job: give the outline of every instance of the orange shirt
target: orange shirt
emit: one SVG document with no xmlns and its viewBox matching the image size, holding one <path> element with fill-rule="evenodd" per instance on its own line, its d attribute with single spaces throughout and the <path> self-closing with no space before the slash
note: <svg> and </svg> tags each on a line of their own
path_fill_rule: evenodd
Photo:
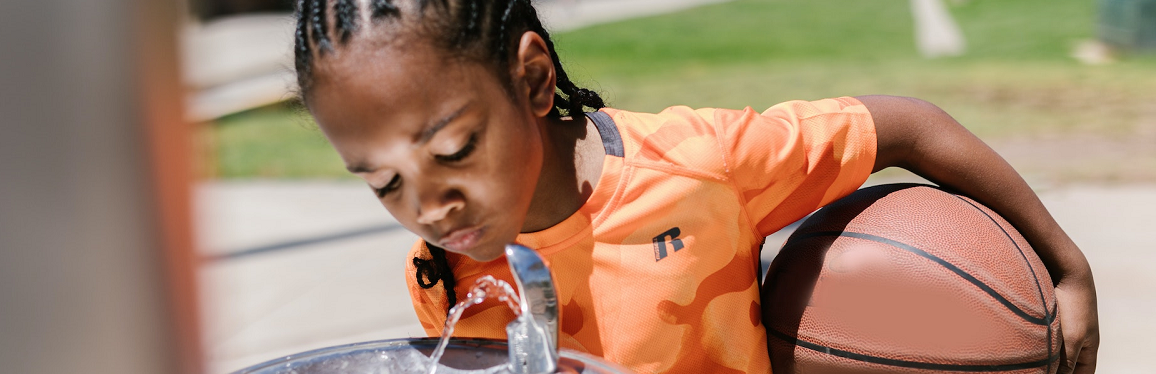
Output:
<svg viewBox="0 0 1156 374">
<path fill-rule="evenodd" d="M 866 108 L 853 97 L 808 102 L 794 101 L 773 106 L 761 114 L 749 108 L 740 110 L 669 108 L 655 115 L 607 109 L 587 115 L 596 123 L 607 150 L 602 175 L 589 200 L 577 212 L 551 229 L 519 235 L 516 242 L 537 250 L 552 269 L 560 303 L 560 347 L 600 356 L 641 373 L 771 373 L 759 300 L 759 251 L 765 237 L 824 205 L 856 190 L 872 171 L 876 148 L 874 125 Z M 505 339 L 505 327 L 515 316 L 506 306 L 492 299 L 469 309 L 457 325 L 454 336 Z M 442 284 L 423 290 L 414 279 L 415 267 L 409 262 L 406 273 L 415 309 L 429 336 L 440 336 L 448 304 Z M 447 252 L 456 281 L 457 297 L 463 299 L 478 277 L 489 274 L 514 284 L 504 259 L 483 263 Z M 432 258 L 421 241 L 411 250 L 411 257 Z"/>
</svg>

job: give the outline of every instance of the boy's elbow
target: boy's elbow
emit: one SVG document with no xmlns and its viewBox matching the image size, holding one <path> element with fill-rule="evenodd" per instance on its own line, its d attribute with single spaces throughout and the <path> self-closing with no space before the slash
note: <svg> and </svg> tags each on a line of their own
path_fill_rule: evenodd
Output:
<svg viewBox="0 0 1156 374">
<path fill-rule="evenodd" d="M 877 139 L 877 158 L 874 171 L 894 166 L 904 167 L 915 152 L 928 144 L 937 143 L 940 137 L 952 137 L 955 133 L 966 130 L 941 108 L 927 101 L 918 98 L 880 95 L 856 97 L 861 101 L 871 114 L 875 127 Z"/>
<path fill-rule="evenodd" d="M 856 97 L 869 111 L 876 122 L 891 122 L 920 123 L 936 117 L 950 117 L 945 111 L 933 103 L 917 98 L 900 96 L 880 95 L 869 95 Z"/>
</svg>

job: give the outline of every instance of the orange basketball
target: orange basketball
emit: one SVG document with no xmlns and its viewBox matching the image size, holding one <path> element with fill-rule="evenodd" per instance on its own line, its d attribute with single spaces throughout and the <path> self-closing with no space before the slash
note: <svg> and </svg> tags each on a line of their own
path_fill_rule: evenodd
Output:
<svg viewBox="0 0 1156 374">
<path fill-rule="evenodd" d="M 1022 236 L 1003 218 L 973 200 L 929 186 L 908 184 L 865 188 L 816 212 L 793 233 L 769 268 L 763 288 L 763 314 L 775 374 L 804 373 L 920 373 L 945 372 L 996 373 L 1056 373 L 1061 339 L 1053 287 L 1046 269 Z"/>
</svg>

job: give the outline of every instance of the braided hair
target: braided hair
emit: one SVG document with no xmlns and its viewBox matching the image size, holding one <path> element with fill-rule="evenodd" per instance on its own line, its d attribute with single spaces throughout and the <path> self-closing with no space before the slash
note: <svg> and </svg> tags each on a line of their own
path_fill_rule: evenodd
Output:
<svg viewBox="0 0 1156 374">
<path fill-rule="evenodd" d="M 454 289 L 456 282 L 454 277 L 446 255 L 446 251 L 425 241 L 425 246 L 429 249 L 431 256 L 430 260 L 416 257 L 411 260 L 416 269 L 415 275 L 418 285 L 424 289 L 428 289 L 432 288 L 441 282 L 446 293 L 447 303 L 447 315 L 450 309 L 457 304 L 457 298 Z"/>
<path fill-rule="evenodd" d="M 545 42 L 552 58 L 557 79 L 554 106 L 550 114 L 555 117 L 579 115 L 589 108 L 595 110 L 605 107 L 601 97 L 594 91 L 575 85 L 564 70 L 549 34 L 543 26 L 530 0 L 297 0 L 297 24 L 295 36 L 295 64 L 298 82 L 303 98 L 307 94 L 312 83 L 312 64 L 338 47 L 362 35 L 357 32 L 385 22 L 391 22 L 401 25 L 398 30 L 413 32 L 449 52 L 461 57 L 488 64 L 497 71 L 505 71 L 521 34 L 528 31 L 538 33 Z M 362 25 L 362 13 L 368 13 L 369 25 Z"/>
<path fill-rule="evenodd" d="M 469 60 L 486 64 L 495 71 L 505 73 L 521 35 L 526 32 L 535 32 L 544 40 L 552 59 L 557 79 L 554 106 L 548 114 L 553 117 L 581 115 L 587 108 L 597 110 L 606 106 L 597 92 L 576 86 L 564 70 L 549 34 L 543 26 L 530 0 L 296 0 L 295 65 L 300 92 L 305 100 L 313 82 L 313 63 L 354 39 L 371 36 L 365 30 L 388 23 L 398 26 L 390 29 L 396 32 L 410 32 L 438 46 L 441 50 Z M 444 249 L 426 243 L 432 258 L 413 258 L 418 286 L 428 290 L 441 283 L 446 293 L 448 304 L 447 311 L 457 303 L 455 280 Z M 500 79 L 508 85 L 510 79 Z"/>
</svg>

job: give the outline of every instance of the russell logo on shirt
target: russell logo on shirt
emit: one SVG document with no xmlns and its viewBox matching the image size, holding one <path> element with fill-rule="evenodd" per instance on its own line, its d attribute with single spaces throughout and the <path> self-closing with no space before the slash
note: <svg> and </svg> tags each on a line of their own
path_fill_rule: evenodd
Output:
<svg viewBox="0 0 1156 374">
<path fill-rule="evenodd" d="M 684 244 L 678 237 L 681 233 L 679 227 L 675 227 L 653 238 L 655 258 L 656 258 L 656 262 L 662 260 L 668 256 L 667 248 L 668 244 L 672 247 L 674 252 L 676 252 L 684 248 Z"/>
</svg>

